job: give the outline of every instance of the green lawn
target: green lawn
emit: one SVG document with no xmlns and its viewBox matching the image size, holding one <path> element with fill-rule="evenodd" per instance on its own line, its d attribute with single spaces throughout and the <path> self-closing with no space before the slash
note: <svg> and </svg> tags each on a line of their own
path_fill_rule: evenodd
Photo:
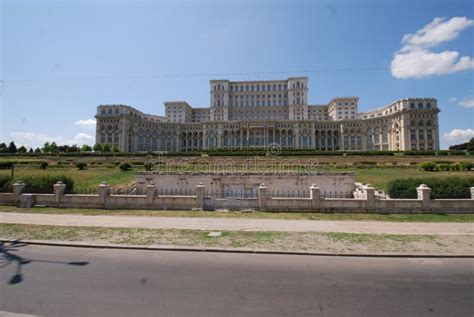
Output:
<svg viewBox="0 0 474 317">
<path fill-rule="evenodd" d="M 125 186 L 135 181 L 136 171 L 130 171 L 124 172 L 117 168 L 98 168 L 100 167 L 89 168 L 81 171 L 76 168 L 50 168 L 43 170 L 31 166 L 20 166 L 15 169 L 15 179 L 20 179 L 25 176 L 48 175 L 65 175 L 73 178 L 76 188 L 92 188 L 98 186 L 101 182 L 106 181 L 112 186 Z M 11 175 L 11 170 L 0 170 L 0 175 Z"/>
<path fill-rule="evenodd" d="M 160 166 L 155 166 L 155 170 L 161 170 L 171 172 L 220 172 L 224 171 L 231 172 L 347 172 L 353 172 L 356 176 L 356 181 L 373 184 L 377 189 L 386 190 L 389 181 L 397 178 L 412 177 L 440 177 L 453 176 L 466 177 L 474 174 L 474 172 L 459 171 L 439 172 L 431 172 L 423 171 L 415 166 L 411 167 L 388 167 L 384 166 L 366 167 L 320 165 L 309 164 L 305 165 L 308 161 L 302 159 L 295 159 L 298 164 L 294 162 L 286 164 L 285 162 L 290 162 L 292 158 L 280 158 L 272 164 L 271 161 L 267 162 L 250 160 L 254 165 L 245 167 L 243 158 L 231 158 L 221 157 L 222 165 L 215 161 L 209 165 L 191 164 L 197 161 L 175 160 L 170 159 L 166 167 Z M 63 174 L 74 178 L 76 188 L 89 188 L 98 186 L 103 180 L 114 186 L 126 186 L 134 181 L 136 173 L 144 171 L 143 166 L 134 166 L 133 171 L 123 172 L 112 164 L 112 158 L 107 161 L 101 158 L 108 167 L 90 165 L 85 171 L 80 171 L 76 168 L 71 166 L 66 167 L 52 166 L 45 170 L 40 170 L 36 164 L 24 165 L 17 165 L 15 172 L 16 178 L 33 175 L 58 175 Z M 10 175 L 10 170 L 0 170 L 0 175 Z M 368 157 L 367 161 L 377 161 L 373 158 Z M 308 160 L 312 158 L 304 158 Z"/>
<path fill-rule="evenodd" d="M 121 216 L 142 216 L 165 217 L 184 217 L 207 218 L 239 218 L 262 219 L 306 220 L 352 221 L 382 221 L 405 222 L 474 222 L 474 214 L 447 215 L 441 214 L 359 214 L 337 213 L 300 213 L 296 212 L 288 213 L 255 212 L 251 213 L 237 212 L 188 211 L 172 211 L 150 210 L 136 210 L 116 209 L 112 210 L 100 209 L 50 208 L 35 208 L 27 209 L 10 206 L 0 206 L 0 212 L 14 212 L 27 213 L 50 214 L 68 214 L 89 215 L 94 216 L 98 215 Z"/>
</svg>

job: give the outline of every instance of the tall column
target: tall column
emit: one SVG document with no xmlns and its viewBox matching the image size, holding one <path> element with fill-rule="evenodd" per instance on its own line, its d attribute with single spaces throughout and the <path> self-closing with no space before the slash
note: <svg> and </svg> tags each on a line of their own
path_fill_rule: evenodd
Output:
<svg viewBox="0 0 474 317">
<path fill-rule="evenodd" d="M 428 142 L 427 137 L 427 130 L 429 129 L 424 129 L 424 150 L 427 150 L 427 146 Z"/>
<path fill-rule="evenodd" d="M 241 126 L 240 131 L 240 149 L 243 149 L 243 129 Z"/>
<path fill-rule="evenodd" d="M 293 136 L 294 137 L 293 146 L 294 148 L 299 149 L 300 147 L 300 129 L 301 128 L 297 127 L 293 129 L 295 130 L 294 131 Z"/>
<path fill-rule="evenodd" d="M 223 129 L 221 124 L 218 125 L 217 136 L 217 148 L 222 148 L 222 143 Z"/>
<path fill-rule="evenodd" d="M 204 123 L 203 125 L 203 129 L 202 140 L 202 149 L 205 150 L 208 148 L 207 137 L 207 127 Z"/>
</svg>

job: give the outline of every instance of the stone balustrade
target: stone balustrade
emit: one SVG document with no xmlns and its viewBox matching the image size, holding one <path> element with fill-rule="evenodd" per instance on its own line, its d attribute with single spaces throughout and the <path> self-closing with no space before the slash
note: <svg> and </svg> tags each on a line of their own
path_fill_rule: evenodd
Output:
<svg viewBox="0 0 474 317">
<path fill-rule="evenodd" d="M 382 199 L 375 194 L 375 189 L 369 185 L 357 186 L 355 191 L 354 198 L 326 198 L 321 195 L 321 191 L 317 184 L 313 184 L 309 189 L 309 197 L 272 197 L 264 183 L 260 185 L 256 197 L 239 199 L 233 198 L 219 198 L 206 195 L 205 186 L 200 182 L 196 187 L 195 195 L 158 195 L 154 183 L 149 183 L 146 187 L 143 195 L 112 195 L 110 187 L 105 181 L 99 185 L 98 194 L 92 195 L 66 194 L 66 185 L 61 182 L 56 183 L 53 187 L 53 194 L 42 194 L 24 193 L 25 183 L 16 182 L 11 193 L 0 193 L 0 205 L 13 205 L 25 208 L 30 208 L 36 206 L 43 206 L 65 208 L 94 208 L 117 209 L 145 209 L 168 210 L 204 210 L 229 209 L 234 210 L 249 209 L 273 212 L 333 212 L 356 213 L 443 213 L 447 214 L 466 213 L 474 213 L 474 187 L 470 188 L 471 199 L 430 199 L 431 190 L 427 185 L 421 184 L 417 189 L 417 199 Z"/>
</svg>

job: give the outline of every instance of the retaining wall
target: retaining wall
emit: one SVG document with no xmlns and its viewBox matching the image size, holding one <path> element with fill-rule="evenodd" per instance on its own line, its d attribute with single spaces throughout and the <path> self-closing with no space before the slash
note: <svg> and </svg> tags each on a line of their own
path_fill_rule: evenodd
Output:
<svg viewBox="0 0 474 317">
<path fill-rule="evenodd" d="M 99 195 L 85 195 L 65 194 L 65 185 L 61 183 L 54 185 L 54 194 L 36 194 L 22 193 L 25 184 L 15 183 L 13 193 L 0 193 L 0 205 L 15 205 L 26 208 L 39 205 L 51 207 L 70 208 L 140 209 L 175 210 L 183 210 L 202 209 L 209 210 L 224 209 L 235 210 L 250 209 L 274 212 L 331 212 L 354 213 L 435 213 L 453 214 L 474 213 L 474 187 L 471 191 L 472 195 L 471 199 L 430 199 L 431 189 L 424 185 L 417 187 L 418 199 L 382 199 L 375 196 L 374 189 L 368 186 L 364 187 L 363 193 L 359 193 L 358 198 L 322 198 L 319 187 L 312 185 L 310 189 L 310 197 L 301 198 L 281 197 L 270 197 L 266 188 L 263 184 L 259 186 L 257 198 L 242 199 L 205 197 L 205 188 L 201 183 L 196 188 L 196 195 L 185 196 L 181 195 L 157 195 L 153 184 L 147 185 L 145 189 L 146 195 L 111 195 L 109 186 L 103 183 L 99 187 Z"/>
</svg>

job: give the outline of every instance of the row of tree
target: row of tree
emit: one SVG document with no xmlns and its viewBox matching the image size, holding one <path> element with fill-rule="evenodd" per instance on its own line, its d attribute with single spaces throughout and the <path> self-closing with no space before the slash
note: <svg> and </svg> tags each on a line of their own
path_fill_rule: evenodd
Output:
<svg viewBox="0 0 474 317">
<path fill-rule="evenodd" d="M 470 141 L 461 144 L 455 145 L 449 147 L 450 150 L 466 150 L 471 152 L 474 151 L 474 138 L 471 138 Z"/>
<path fill-rule="evenodd" d="M 23 153 L 66 153 L 89 152 L 120 152 L 117 146 L 110 147 L 108 144 L 96 144 L 92 147 L 85 144 L 80 147 L 76 145 L 58 145 L 54 142 L 46 142 L 40 149 L 39 147 L 35 149 L 31 148 L 27 149 L 24 145 L 18 147 L 13 141 L 8 144 L 4 143 L 0 143 L 0 153 L 9 153 L 13 154 L 18 153 L 22 154 Z"/>
</svg>

